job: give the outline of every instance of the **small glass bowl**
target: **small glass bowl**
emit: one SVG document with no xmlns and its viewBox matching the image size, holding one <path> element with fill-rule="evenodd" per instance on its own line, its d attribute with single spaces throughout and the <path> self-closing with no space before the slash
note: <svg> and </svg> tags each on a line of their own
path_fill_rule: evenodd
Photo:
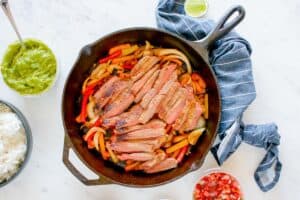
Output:
<svg viewBox="0 0 300 200">
<path fill-rule="evenodd" d="M 243 191 L 241 187 L 241 185 L 237 178 L 235 176 L 228 172 L 220 169 L 221 168 L 212 168 L 214 169 L 209 169 L 202 173 L 198 181 L 195 185 L 193 192 L 193 200 L 196 200 L 195 195 L 196 190 L 196 186 L 204 177 L 213 173 L 223 173 L 230 176 L 230 177 L 234 179 L 239 187 L 239 189 L 241 196 L 238 200 L 244 200 L 244 195 Z"/>
</svg>

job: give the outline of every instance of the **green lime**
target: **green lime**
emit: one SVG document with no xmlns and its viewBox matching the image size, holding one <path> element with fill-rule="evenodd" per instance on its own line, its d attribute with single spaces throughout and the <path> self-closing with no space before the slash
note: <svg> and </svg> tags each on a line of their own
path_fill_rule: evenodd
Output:
<svg viewBox="0 0 300 200">
<path fill-rule="evenodd" d="M 185 12 L 190 16 L 193 17 L 200 17 L 206 14 L 208 7 L 208 5 L 207 0 L 186 0 L 185 4 L 184 5 Z"/>
</svg>

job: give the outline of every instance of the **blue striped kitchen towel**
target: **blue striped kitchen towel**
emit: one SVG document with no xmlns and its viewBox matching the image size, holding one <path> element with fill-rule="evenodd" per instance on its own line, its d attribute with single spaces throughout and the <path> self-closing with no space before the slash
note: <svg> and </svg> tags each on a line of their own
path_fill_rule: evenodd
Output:
<svg viewBox="0 0 300 200">
<path fill-rule="evenodd" d="M 262 191 L 269 191 L 278 181 L 281 170 L 281 164 L 278 157 L 278 146 L 280 142 L 280 136 L 277 131 L 277 127 L 274 123 L 261 125 L 245 125 L 242 121 L 242 115 L 245 110 L 256 97 L 256 93 L 252 73 L 252 68 L 250 56 L 251 52 L 251 47 L 247 41 L 234 32 L 231 32 L 216 42 L 210 53 L 210 62 L 217 78 L 221 94 L 222 108 L 220 127 L 218 133 L 219 141 L 211 150 L 219 165 L 221 165 L 238 147 L 242 141 L 254 146 L 266 149 L 266 155 L 260 163 L 254 174 L 254 178 Z M 186 39 L 194 41 L 199 40 L 204 37 L 211 31 L 214 26 L 214 22 L 210 20 L 193 18 L 185 15 L 183 4 L 185 0 L 160 0 L 156 11 L 157 27 L 173 32 Z"/>
</svg>

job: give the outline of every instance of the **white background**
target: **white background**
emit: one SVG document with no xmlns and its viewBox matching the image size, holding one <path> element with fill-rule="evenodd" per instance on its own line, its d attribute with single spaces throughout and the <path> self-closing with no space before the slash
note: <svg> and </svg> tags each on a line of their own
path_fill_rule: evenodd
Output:
<svg viewBox="0 0 300 200">
<path fill-rule="evenodd" d="M 60 107 L 62 90 L 66 77 L 74 62 L 81 47 L 111 32 L 125 27 L 142 26 L 156 26 L 154 13 L 157 1 L 145 0 L 111 0 L 107 1 L 91 0 L 80 1 L 76 0 L 10 0 L 11 7 L 22 34 L 26 37 L 38 38 L 46 42 L 54 51 L 60 62 L 60 76 L 54 88 L 44 96 L 37 98 L 24 98 L 13 92 L 0 79 L 0 98 L 12 103 L 20 109 L 28 119 L 32 129 L 34 141 L 32 156 L 28 165 L 18 178 L 8 185 L 0 189 L 0 200 L 65 199 L 113 199 L 138 199 L 153 200 L 166 198 L 175 200 L 191 199 L 194 185 L 202 172 L 217 165 L 210 153 L 207 157 L 206 162 L 202 168 L 170 184 L 154 188 L 142 189 L 129 188 L 115 185 L 87 187 L 80 183 L 62 164 L 62 152 L 64 133 L 62 126 Z M 299 129 L 300 93 L 300 83 L 299 79 L 300 71 L 299 61 L 300 31 L 299 23 L 300 17 L 300 2 L 296 0 L 269 0 L 265 1 L 255 0 L 250 1 L 236 0 L 210 0 L 208 17 L 218 19 L 231 5 L 239 3 L 245 7 L 247 12 L 245 20 L 236 30 L 250 41 L 253 49 L 252 60 L 257 93 L 257 98 L 244 115 L 245 122 L 254 123 L 277 122 L 281 133 L 280 158 L 283 164 L 283 168 L 280 181 L 272 191 L 265 193 L 261 192 L 254 181 L 253 174 L 258 164 L 263 157 L 265 151 L 243 144 L 236 153 L 227 160 L 222 169 L 230 171 L 241 181 L 246 198 L 258 200 L 265 199 L 273 200 L 286 199 L 295 199 L 299 193 L 300 177 L 299 158 L 300 152 Z M 0 54 L 2 56 L 8 44 L 17 39 L 2 11 L 0 13 Z M 89 172 L 84 167 L 80 167 L 84 171 Z"/>
</svg>

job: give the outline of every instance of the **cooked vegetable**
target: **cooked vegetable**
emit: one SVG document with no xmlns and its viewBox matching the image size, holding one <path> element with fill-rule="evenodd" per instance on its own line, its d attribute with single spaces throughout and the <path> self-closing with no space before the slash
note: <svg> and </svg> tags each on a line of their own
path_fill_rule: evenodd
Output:
<svg viewBox="0 0 300 200">
<path fill-rule="evenodd" d="M 202 117 L 201 116 L 199 120 L 196 128 L 204 128 L 206 124 L 206 122 L 204 118 Z"/>
<path fill-rule="evenodd" d="M 100 132 L 99 139 L 100 150 L 102 157 L 104 160 L 108 159 L 108 153 L 105 148 L 104 137 L 104 133 L 102 132 Z"/>
<path fill-rule="evenodd" d="M 125 56 L 129 55 L 133 53 L 137 50 L 138 50 L 139 46 L 138 48 L 138 45 L 133 45 L 133 46 L 126 48 L 122 49 L 122 56 Z"/>
<path fill-rule="evenodd" d="M 109 65 L 106 63 L 102 63 L 104 64 L 99 64 L 92 72 L 90 76 L 92 80 L 93 79 L 96 79 L 100 76 L 105 72 L 106 72 L 106 69 Z M 88 80 L 87 78 L 86 80 Z"/>
<path fill-rule="evenodd" d="M 99 60 L 99 62 L 100 64 L 108 62 L 110 60 L 114 59 L 118 57 L 122 54 L 122 51 L 120 50 L 118 50 L 116 51 L 110 55 L 106 57 Z"/>
<path fill-rule="evenodd" d="M 181 57 L 177 55 L 168 55 L 170 56 L 165 56 L 162 60 L 162 62 L 167 61 L 173 62 L 177 64 L 178 66 L 182 66 L 182 62 L 180 61 Z"/>
<path fill-rule="evenodd" d="M 163 147 L 166 148 L 170 147 L 172 144 L 171 140 L 170 142 L 166 142 Z"/>
<path fill-rule="evenodd" d="M 87 114 L 89 119 L 92 119 L 97 118 L 96 114 L 94 112 L 95 102 L 94 101 L 90 101 L 87 105 Z"/>
<path fill-rule="evenodd" d="M 82 86 L 81 109 L 76 121 L 82 124 L 83 130 L 88 130 L 83 139 L 87 142 L 88 148 L 97 150 L 104 160 L 108 160 L 123 168 L 127 171 L 141 170 L 147 173 L 154 173 L 174 168 L 182 161 L 192 145 L 196 144 L 205 128 L 206 107 L 204 98 L 207 98 L 206 85 L 201 76 L 198 72 L 192 72 L 190 64 L 185 55 L 176 49 L 170 49 L 156 48 L 146 41 L 145 45 L 129 44 L 121 44 L 110 49 L 107 57 L 99 59 L 99 63 L 94 65 L 89 77 L 87 77 Z"/>
<path fill-rule="evenodd" d="M 199 138 L 205 130 L 205 128 L 200 128 L 202 129 L 197 129 L 191 132 L 188 136 L 188 141 L 191 145 L 195 145 L 197 142 Z"/>
<path fill-rule="evenodd" d="M 134 66 L 129 64 L 125 64 L 121 67 L 127 70 L 131 70 L 133 67 Z"/>
<path fill-rule="evenodd" d="M 129 172 L 130 171 L 134 170 L 134 168 L 135 168 L 141 163 L 139 162 L 135 162 L 131 164 L 130 164 L 125 167 L 125 171 Z"/>
<path fill-rule="evenodd" d="M 102 121 L 101 117 L 98 117 L 96 121 L 93 123 L 92 127 L 98 127 L 102 125 Z"/>
<path fill-rule="evenodd" d="M 120 63 L 128 61 L 134 59 L 134 55 L 130 55 L 122 57 L 118 58 L 114 58 L 112 61 L 112 64 Z"/>
<path fill-rule="evenodd" d="M 114 163 L 118 163 L 119 161 L 117 157 L 114 153 L 110 148 L 110 145 L 106 145 L 107 148 L 110 156 L 112 160 Z"/>
<path fill-rule="evenodd" d="M 202 79 L 199 74 L 194 72 L 194 73 L 191 74 L 191 77 L 193 81 L 197 81 L 201 79 Z"/>
<path fill-rule="evenodd" d="M 110 50 L 109 48 L 108 54 L 111 55 L 116 52 L 119 51 L 123 51 L 121 50 L 129 48 L 132 46 L 128 43 L 124 44 L 121 44 L 111 48 Z"/>
<path fill-rule="evenodd" d="M 181 52 L 175 49 L 158 49 L 154 50 L 154 55 L 161 56 L 174 55 L 174 58 L 176 55 L 176 58 L 181 60 L 186 63 L 187 72 L 191 74 L 192 72 L 192 68 L 190 63 L 186 56 Z"/>
<path fill-rule="evenodd" d="M 176 159 L 178 156 L 181 150 L 179 149 L 177 150 L 174 152 L 173 151 L 172 157 Z"/>
<path fill-rule="evenodd" d="M 145 44 L 145 50 L 149 50 L 153 48 L 153 47 L 150 43 L 149 41 L 145 41 L 146 46 Z"/>
<path fill-rule="evenodd" d="M 96 128 L 93 128 L 89 129 L 89 130 L 83 137 L 84 140 L 87 141 L 89 137 L 93 137 L 93 136 L 97 131 L 97 129 Z"/>
<path fill-rule="evenodd" d="M 179 153 L 176 159 L 177 163 L 179 163 L 183 160 L 184 156 L 186 153 L 188 149 L 188 145 L 185 146 L 181 148 Z"/>
<path fill-rule="evenodd" d="M 170 154 L 171 153 L 176 151 L 177 150 L 182 148 L 183 147 L 188 145 L 189 143 L 187 139 L 182 140 L 181 142 L 177 143 L 170 147 L 166 149 L 166 153 Z"/>
<path fill-rule="evenodd" d="M 89 97 L 94 91 L 94 90 L 90 88 L 91 89 L 87 89 L 84 91 L 83 98 L 81 104 L 81 110 L 80 114 L 76 119 L 76 120 L 78 123 L 82 123 L 86 122 L 87 112 L 87 105 L 89 98 Z"/>
<path fill-rule="evenodd" d="M 187 85 L 191 83 L 191 78 L 190 74 L 186 73 L 180 76 L 180 83 L 183 85 Z"/>
<path fill-rule="evenodd" d="M 95 136 L 96 132 L 91 132 L 91 135 L 90 133 L 89 138 L 88 136 L 86 140 L 87 142 L 89 150 L 90 149 L 94 148 L 95 147 L 93 137 L 94 139 L 94 134 Z"/>
<path fill-rule="evenodd" d="M 174 137 L 173 140 L 174 143 L 177 143 L 187 138 L 187 134 L 183 134 L 185 135 L 179 135 Z"/>
<path fill-rule="evenodd" d="M 93 138 L 94 145 L 97 150 L 99 151 L 99 133 L 95 133 L 95 134 Z"/>
</svg>

